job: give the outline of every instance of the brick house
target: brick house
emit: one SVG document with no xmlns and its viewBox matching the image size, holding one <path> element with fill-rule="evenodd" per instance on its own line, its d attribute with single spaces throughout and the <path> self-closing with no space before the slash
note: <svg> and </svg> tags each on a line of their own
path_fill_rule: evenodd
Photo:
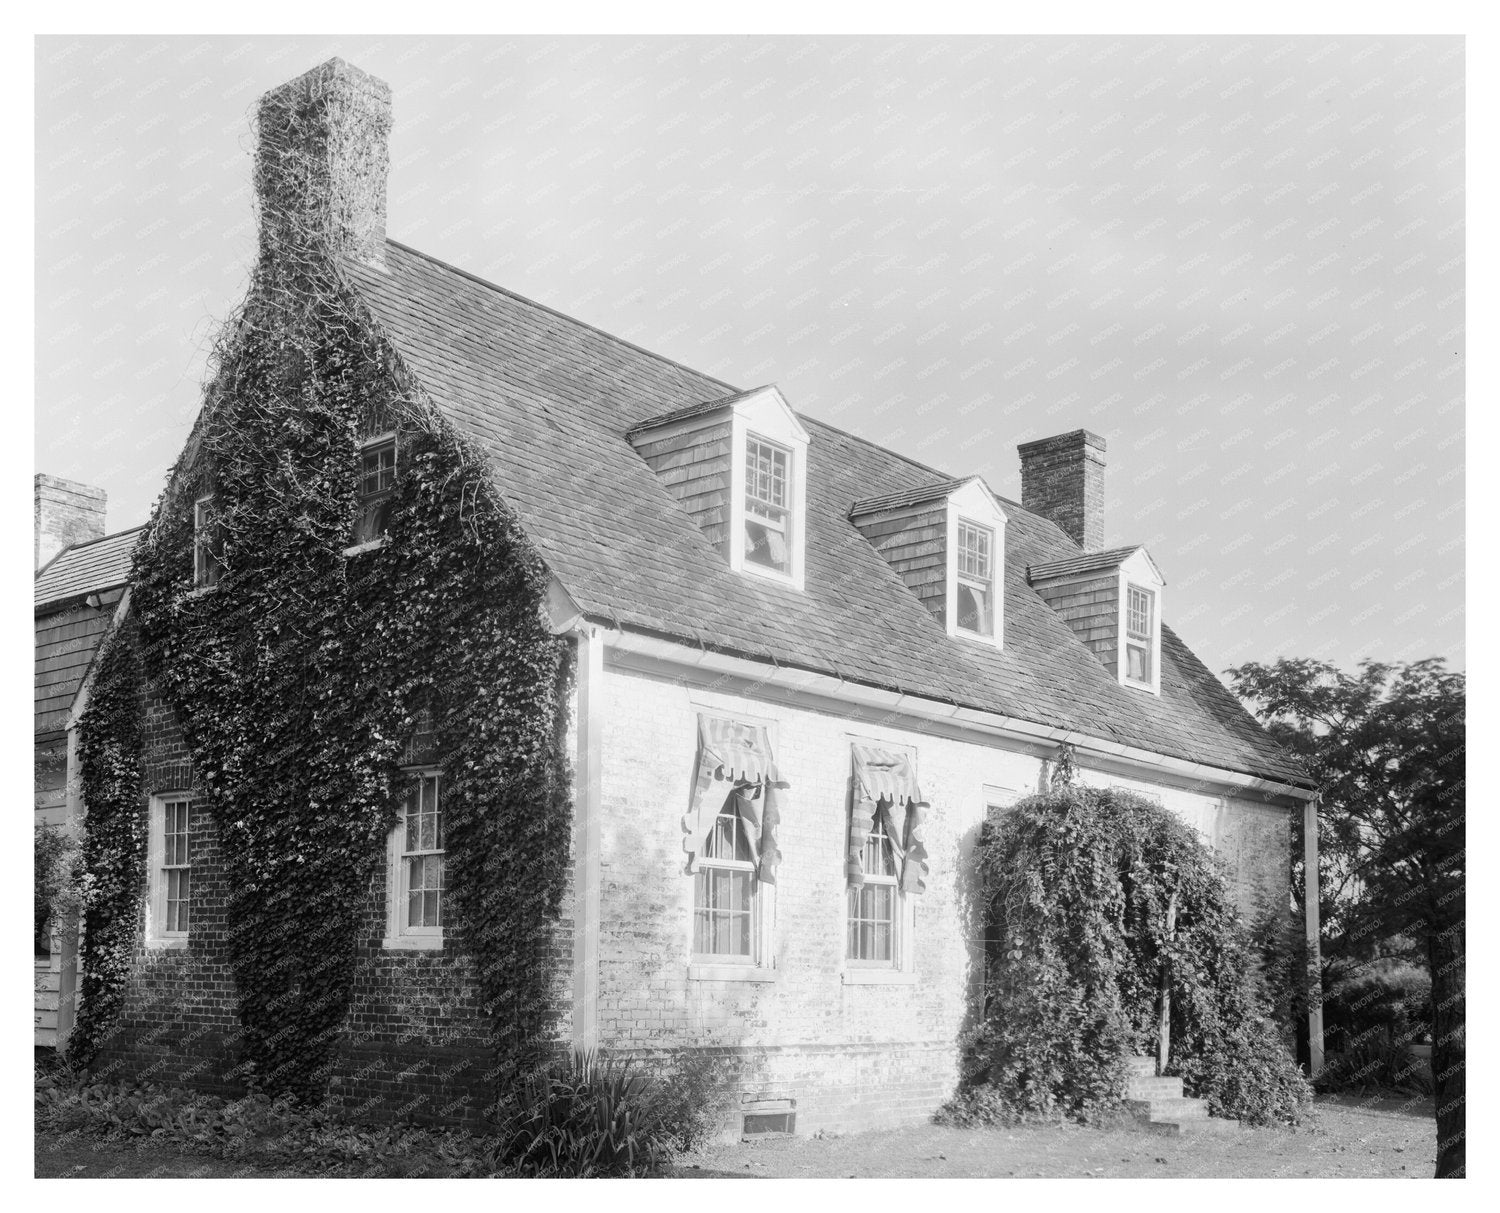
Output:
<svg viewBox="0 0 1500 1213">
<path fill-rule="evenodd" d="M 796 412 L 773 384 L 746 390 L 683 366 L 432 259 L 384 234 L 389 88 L 336 59 L 266 95 L 261 115 L 296 104 L 315 116 L 305 135 L 327 192 L 274 205 L 334 209 L 338 267 L 384 342 L 441 416 L 485 452 L 495 484 L 548 564 L 550 627 L 576 647 L 573 869 L 560 927 L 558 1033 L 574 1045 L 640 1053 L 699 1049 L 735 1068 L 747 1125 L 846 1130 L 923 1119 L 954 1089 L 958 1037 L 974 1016 L 983 956 L 973 905 L 973 844 L 987 815 L 1044 786 L 1063 745 L 1073 748 L 1083 781 L 1144 792 L 1187 820 L 1228 862 L 1242 907 L 1287 897 L 1290 821 L 1313 804 L 1310 782 L 1163 622 L 1170 584 L 1143 546 L 1103 548 L 1104 440 L 1082 429 L 1020 446 L 1022 502 L 998 499 L 980 477 L 932 468 Z M 441 812 L 441 776 L 421 774 L 373 887 L 335 1089 L 362 1108 L 439 1116 L 463 1105 L 485 1043 L 471 975 L 457 949 L 444 950 L 442 893 L 425 819 Z M 223 958 L 223 905 L 214 822 L 193 807 L 194 771 L 169 709 L 152 701 L 145 754 L 152 829 L 141 932 L 114 1063 L 163 1078 L 231 1085 L 234 993 Z M 374 502 L 393 451 L 377 436 L 362 451 Z"/>
</svg>

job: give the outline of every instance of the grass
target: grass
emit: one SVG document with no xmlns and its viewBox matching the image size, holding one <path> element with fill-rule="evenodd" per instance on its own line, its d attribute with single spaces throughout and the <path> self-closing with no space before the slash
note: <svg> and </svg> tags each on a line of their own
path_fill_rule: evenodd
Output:
<svg viewBox="0 0 1500 1213">
<path fill-rule="evenodd" d="M 1183 1138 L 1156 1137 L 1131 1129 L 1095 1130 L 1066 1125 L 989 1129 L 953 1129 L 930 1125 L 825 1138 L 792 1138 L 707 1148 L 684 1158 L 667 1173 L 685 1178 L 858 1177 L 1348 1177 L 1430 1178 L 1435 1164 L 1435 1131 L 1430 1103 L 1342 1096 L 1318 1098 L 1313 1123 L 1305 1129 L 1243 1129 L 1236 1135 Z M 275 1178 L 313 1173 L 219 1160 L 153 1146 L 101 1142 L 76 1135 L 37 1133 L 36 1177 Z"/>
</svg>

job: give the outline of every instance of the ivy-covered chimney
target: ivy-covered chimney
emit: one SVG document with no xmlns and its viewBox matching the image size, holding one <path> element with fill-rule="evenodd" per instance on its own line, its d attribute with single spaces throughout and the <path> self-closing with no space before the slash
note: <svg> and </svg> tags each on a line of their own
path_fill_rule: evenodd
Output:
<svg viewBox="0 0 1500 1213">
<path fill-rule="evenodd" d="M 1022 504 L 1025 509 L 1052 521 L 1086 551 L 1097 551 L 1103 549 L 1104 531 L 1103 481 L 1105 465 L 1105 440 L 1090 431 L 1080 430 L 1018 445 L 1022 474 Z"/>
<path fill-rule="evenodd" d="M 386 227 L 386 199 L 391 121 L 391 90 L 386 83 L 335 57 L 299 77 L 266 93 L 258 103 L 255 189 L 260 215 L 260 250 L 263 266 L 274 267 L 284 258 L 301 259 L 320 252 L 350 256 L 372 264 L 383 264 Z"/>
</svg>

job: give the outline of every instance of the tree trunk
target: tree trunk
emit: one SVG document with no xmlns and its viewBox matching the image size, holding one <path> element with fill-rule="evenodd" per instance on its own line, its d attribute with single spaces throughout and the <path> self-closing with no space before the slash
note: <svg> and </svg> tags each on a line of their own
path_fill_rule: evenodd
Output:
<svg viewBox="0 0 1500 1213">
<path fill-rule="evenodd" d="M 1465 979 L 1464 926 L 1461 919 L 1435 928 L 1429 924 L 1426 941 L 1432 993 L 1432 1064 L 1435 1087 L 1435 1107 L 1437 1142 L 1436 1178 L 1465 1178 Z"/>
</svg>

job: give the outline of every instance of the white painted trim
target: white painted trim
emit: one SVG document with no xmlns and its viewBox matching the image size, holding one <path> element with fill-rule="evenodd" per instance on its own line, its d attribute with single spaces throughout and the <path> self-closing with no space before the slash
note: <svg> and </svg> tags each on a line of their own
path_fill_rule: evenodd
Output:
<svg viewBox="0 0 1500 1213">
<path fill-rule="evenodd" d="M 342 549 L 343 557 L 353 557 L 364 553 L 381 549 L 388 543 L 388 535 L 382 535 L 374 539 Z"/>
<path fill-rule="evenodd" d="M 575 696 L 576 751 L 573 838 L 574 864 L 574 899 L 573 982 L 571 1029 L 573 1047 L 584 1052 L 598 1045 L 601 902 L 601 836 L 604 704 L 604 644 L 598 628 L 582 627 L 575 633 L 577 649 Z"/>
<path fill-rule="evenodd" d="M 387 834 L 386 917 L 382 948 L 386 950 L 443 951 L 444 935 L 442 927 L 407 927 L 402 924 L 402 909 L 406 901 L 405 866 L 402 862 L 401 836 L 405 826 L 405 804 L 403 799 L 400 818 Z M 441 810 L 443 792 L 440 766 L 402 768 L 405 775 L 420 778 L 439 777 L 439 805 Z"/>
<path fill-rule="evenodd" d="M 947 496 L 946 507 L 945 629 L 949 637 L 998 649 L 1004 648 L 1004 585 L 1007 517 L 977 476 Z M 991 532 L 991 594 L 994 617 L 992 636 L 984 636 L 958 628 L 957 622 L 958 556 L 958 529 L 961 521 Z"/>
<path fill-rule="evenodd" d="M 755 982 L 774 982 L 778 980 L 777 969 L 751 965 L 719 964 L 696 962 L 689 963 L 687 970 L 687 978 L 691 981 Z"/>
<path fill-rule="evenodd" d="M 1319 799 L 1315 797 L 1305 803 L 1303 812 L 1305 880 L 1304 885 L 1304 907 L 1306 936 L 1311 972 L 1321 975 L 1320 918 L 1320 887 L 1318 817 Z M 1310 1004 L 1308 1017 L 1309 1037 L 1309 1070 L 1312 1077 L 1318 1076 L 1324 1067 L 1323 1017 L 1320 986 L 1316 1003 Z"/>
<path fill-rule="evenodd" d="M 1117 587 L 1117 628 L 1116 672 L 1119 682 L 1125 687 L 1160 695 L 1162 659 L 1161 632 L 1163 609 L 1164 585 L 1143 548 L 1120 565 Z M 1127 647 L 1129 643 L 1128 627 L 1129 589 L 1132 584 L 1152 594 L 1153 600 L 1151 650 L 1150 654 L 1152 678 L 1148 683 L 1130 678 Z"/>
<path fill-rule="evenodd" d="M 187 802 L 190 822 L 192 813 L 192 793 L 186 790 L 159 792 L 151 795 L 148 806 L 147 889 L 143 943 L 146 948 L 166 950 L 187 948 L 191 932 L 169 932 L 164 929 L 166 884 L 161 875 L 165 852 L 165 807 L 167 803 Z M 189 823 L 188 871 L 193 871 L 192 858 L 191 828 Z M 189 920 L 191 929 L 192 879 L 189 875 Z"/>
<path fill-rule="evenodd" d="M 1058 744 L 1069 743 L 1096 765 L 1111 761 L 1138 778 L 1199 787 L 1208 794 L 1253 792 L 1300 801 L 1311 799 L 1315 792 L 1276 781 L 1152 752 L 1066 729 L 1057 728 L 792 667 L 775 666 L 635 632 L 608 630 L 603 633 L 612 664 L 665 678 L 696 677 L 717 689 L 847 717 L 856 708 L 873 708 L 896 727 L 913 728 L 991 745 L 997 740 L 1009 741 L 1038 756 L 1050 755 Z"/>
</svg>

